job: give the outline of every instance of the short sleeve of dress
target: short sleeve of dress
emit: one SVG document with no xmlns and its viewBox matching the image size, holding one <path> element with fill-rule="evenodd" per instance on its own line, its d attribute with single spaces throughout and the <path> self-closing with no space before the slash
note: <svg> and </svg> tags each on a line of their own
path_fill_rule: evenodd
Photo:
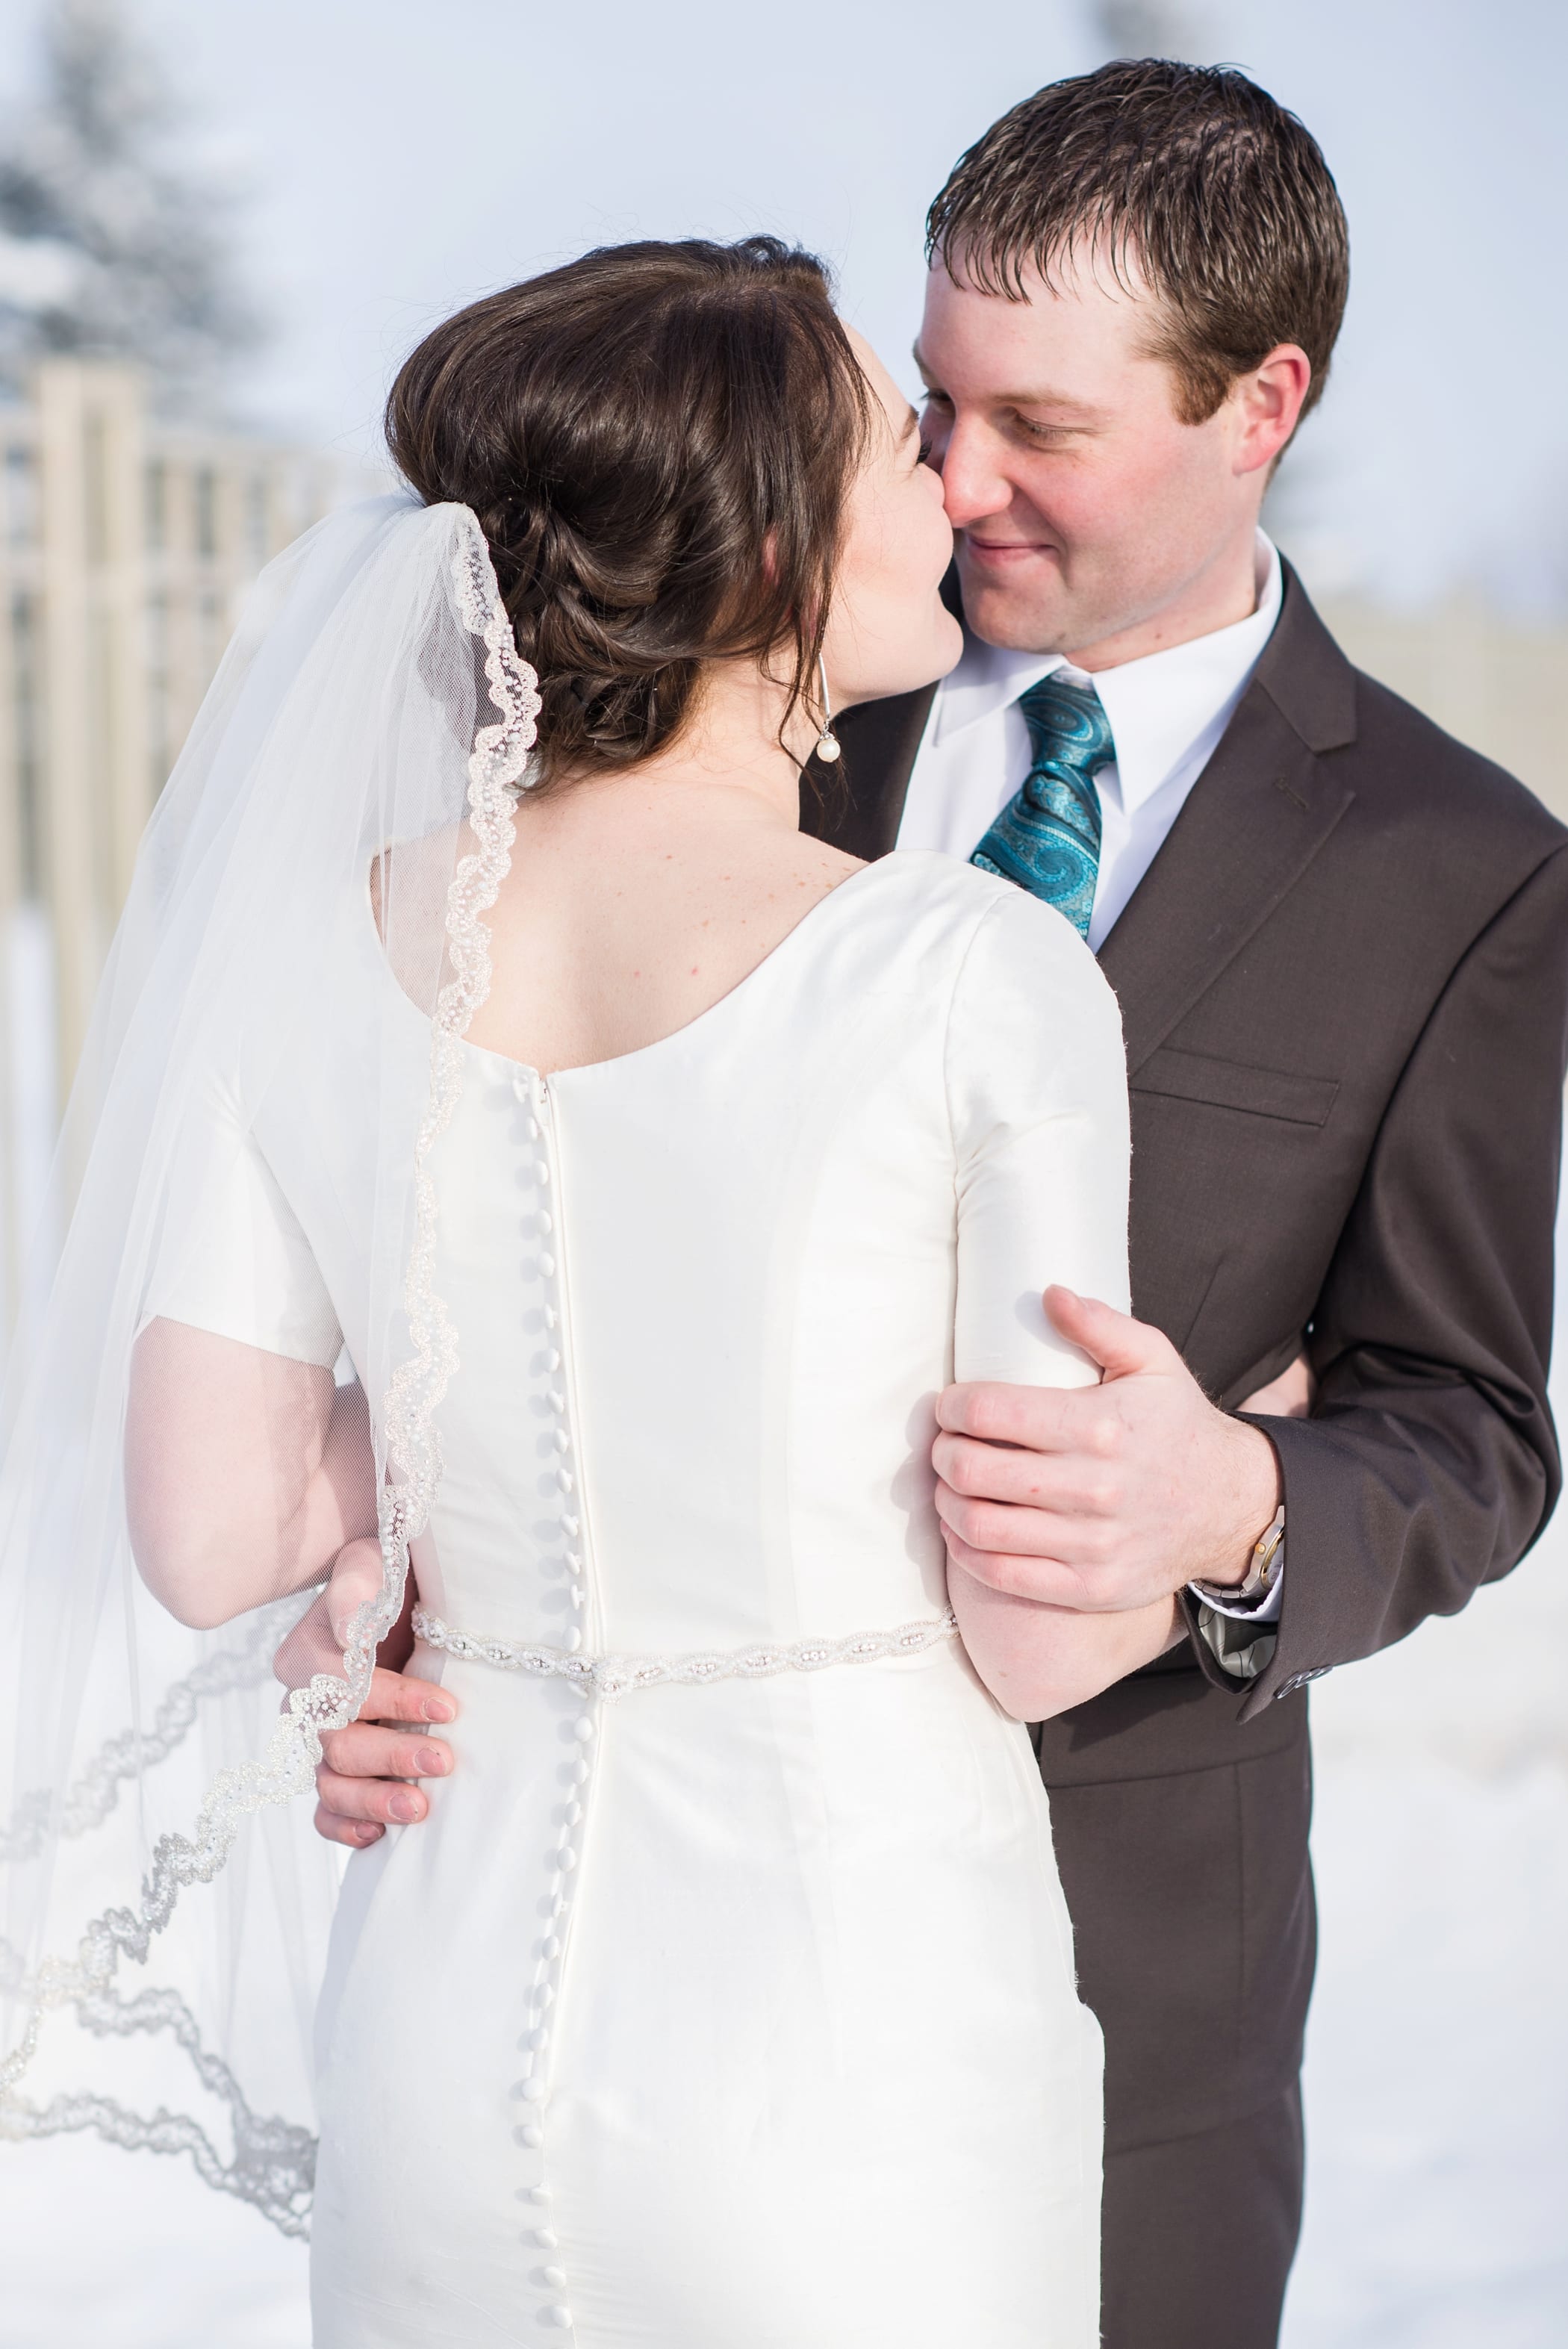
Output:
<svg viewBox="0 0 1568 2349">
<path fill-rule="evenodd" d="M 1042 1289 L 1056 1282 L 1125 1311 L 1129 1309 L 1128 1224 L 1130 1143 L 1126 1064 L 1119 1006 L 1091 952 L 1064 916 L 1011 886 L 981 920 L 956 982 L 950 1012 L 945 1075 L 957 1163 L 958 1232 L 954 1377 L 1041 1385 L 1094 1384 L 1099 1369 L 1052 1330 L 1042 1305 Z"/>
<path fill-rule="evenodd" d="M 229 1338 L 284 1357 L 326 1368 L 335 1363 L 344 1343 L 338 1318 L 304 1231 L 228 1088 L 213 1083 L 181 1133 L 142 1320 L 162 1318 Z"/>
</svg>

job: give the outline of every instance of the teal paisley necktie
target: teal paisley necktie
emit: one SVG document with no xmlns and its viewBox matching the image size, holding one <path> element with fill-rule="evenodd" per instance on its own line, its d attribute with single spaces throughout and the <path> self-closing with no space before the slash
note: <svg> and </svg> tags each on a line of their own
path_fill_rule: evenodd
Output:
<svg viewBox="0 0 1568 2349">
<path fill-rule="evenodd" d="M 1017 700 L 1029 730 L 1033 759 L 1026 781 L 986 833 L 968 861 L 1013 883 L 1058 908 L 1087 938 L 1092 911 L 1101 843 L 1101 809 L 1094 774 L 1116 758 L 1110 725 L 1095 689 L 1073 685 L 1052 674 L 1027 689 Z"/>
</svg>

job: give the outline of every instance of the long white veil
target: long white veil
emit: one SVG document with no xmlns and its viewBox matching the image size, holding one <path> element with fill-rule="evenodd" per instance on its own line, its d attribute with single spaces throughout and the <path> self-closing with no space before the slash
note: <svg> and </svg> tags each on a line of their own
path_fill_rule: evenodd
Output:
<svg viewBox="0 0 1568 2349">
<path fill-rule="evenodd" d="M 462 1085 L 461 1036 L 490 981 L 485 914 L 505 873 L 538 706 L 533 674 L 518 657 L 480 528 L 469 510 L 391 496 L 330 517 L 266 571 L 149 829 L 70 1106 L 57 1171 L 77 1199 L 46 1316 L 6 1384 L 0 1486 L 0 2133 L 18 2138 L 89 2127 L 125 2146 L 190 2154 L 210 2184 L 253 2202 L 288 2234 L 305 2230 L 314 2161 L 309 2023 L 338 1871 L 310 1826 L 321 1732 L 352 1719 L 366 1700 L 377 1644 L 399 1613 L 409 1556 L 441 1473 L 431 1418 L 456 1363 L 456 1338 L 433 1282 L 438 1205 L 428 1159 Z M 130 1553 L 124 1454 L 133 1345 L 200 1224 L 201 1107 L 221 1091 L 242 1142 L 311 1112 L 294 1080 L 325 1025 L 350 1020 L 377 1167 L 352 1293 L 331 1299 L 346 1342 L 335 1377 L 364 1386 L 374 1433 L 384 1575 L 380 1597 L 356 1614 L 339 1674 L 319 1675 L 280 1707 L 270 1658 L 310 1596 L 284 1595 L 211 1631 L 189 1630 L 150 1593 Z M 373 874 L 385 958 L 363 951 Z"/>
</svg>

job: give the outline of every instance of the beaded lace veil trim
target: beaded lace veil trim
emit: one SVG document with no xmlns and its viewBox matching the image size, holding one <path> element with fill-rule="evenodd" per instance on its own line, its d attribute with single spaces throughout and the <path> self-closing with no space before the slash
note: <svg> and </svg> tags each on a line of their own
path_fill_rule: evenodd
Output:
<svg viewBox="0 0 1568 2349">
<path fill-rule="evenodd" d="M 194 2017 L 171 1990 L 127 1994 L 113 1986 L 123 1956 L 144 1963 L 185 1888 L 217 1877 L 248 1816 L 312 1789 L 324 1734 L 354 1720 L 367 1697 L 377 1647 L 401 1611 L 410 1543 L 424 1527 L 441 1476 L 441 1453 L 433 1420 L 458 1363 L 456 1333 L 434 1283 L 438 1202 L 428 1158 L 461 1097 L 463 1034 L 490 989 L 488 913 L 511 864 L 515 791 L 523 786 L 540 706 L 535 672 L 519 657 L 478 519 L 459 508 L 450 575 L 462 624 L 484 647 L 484 673 L 500 721 L 477 729 L 468 763 L 467 814 L 476 850 L 459 860 L 447 895 L 444 927 L 451 977 L 440 989 L 432 1025 L 429 1090 L 413 1154 L 414 1233 L 403 1292 L 412 1349 L 392 1376 L 382 1404 L 388 1478 L 379 1498 L 382 1589 L 355 1612 L 345 1645 L 343 1675 L 322 1674 L 291 1694 L 262 1758 L 219 1773 L 189 1835 L 167 1834 L 156 1843 L 138 1907 L 109 1909 L 90 1921 L 73 1956 L 51 1955 L 26 1978 L 14 1953 L 0 1944 L 0 1982 L 23 2006 L 24 2030 L 0 2065 L 0 2137 L 26 2138 L 90 2127 L 120 2146 L 190 2154 L 208 2184 L 253 2204 L 288 2236 L 306 2233 L 316 2145 L 307 2129 L 251 2110 L 227 2065 L 202 2048 Z M 228 2105 L 234 2130 L 235 2159 L 227 2164 L 196 2120 L 161 2111 L 147 2116 L 93 2095 L 60 2095 L 43 2107 L 16 2095 L 48 2011 L 70 2006 L 83 2028 L 102 2037 L 167 2030 L 185 2050 L 203 2085 Z M 239 1660 L 213 1659 L 168 1691 L 150 1737 L 128 1731 L 108 1742 L 67 1795 L 64 1822 L 50 1822 L 35 1796 L 25 1799 L 0 1845 L 9 1857 L 36 1847 L 51 1823 L 77 1834 L 101 1821 L 118 1802 L 119 1784 L 177 1744 L 194 1717 L 197 1701 L 224 1685 L 223 1665 L 245 1671 L 256 1641 L 248 1637 Z"/>
<path fill-rule="evenodd" d="M 42 1849 L 51 1827 L 65 1839 L 75 1839 L 102 1824 L 118 1806 L 121 1787 L 176 1751 L 195 1725 L 201 1702 L 244 1688 L 262 1685 L 271 1677 L 273 1654 L 298 1619 L 298 1593 L 257 1610 L 247 1619 L 241 1644 L 206 1657 L 190 1674 L 169 1684 L 147 1729 L 124 1729 L 105 1741 L 67 1789 L 57 1811 L 54 1792 L 46 1787 L 29 1792 L 17 1802 L 8 1825 L 0 1829 L 0 1862 L 12 1863 L 34 1857 Z"/>
</svg>

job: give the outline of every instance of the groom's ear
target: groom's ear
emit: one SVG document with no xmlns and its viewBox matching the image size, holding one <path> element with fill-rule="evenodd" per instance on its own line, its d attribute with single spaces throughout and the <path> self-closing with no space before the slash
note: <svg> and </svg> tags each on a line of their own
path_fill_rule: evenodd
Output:
<svg viewBox="0 0 1568 2349">
<path fill-rule="evenodd" d="M 1228 395 L 1228 404 L 1233 412 L 1233 444 L 1235 470 L 1243 474 L 1275 466 L 1288 446 L 1308 398 L 1313 380 L 1311 361 L 1299 344 L 1277 345 L 1257 367 L 1236 379 Z"/>
</svg>

